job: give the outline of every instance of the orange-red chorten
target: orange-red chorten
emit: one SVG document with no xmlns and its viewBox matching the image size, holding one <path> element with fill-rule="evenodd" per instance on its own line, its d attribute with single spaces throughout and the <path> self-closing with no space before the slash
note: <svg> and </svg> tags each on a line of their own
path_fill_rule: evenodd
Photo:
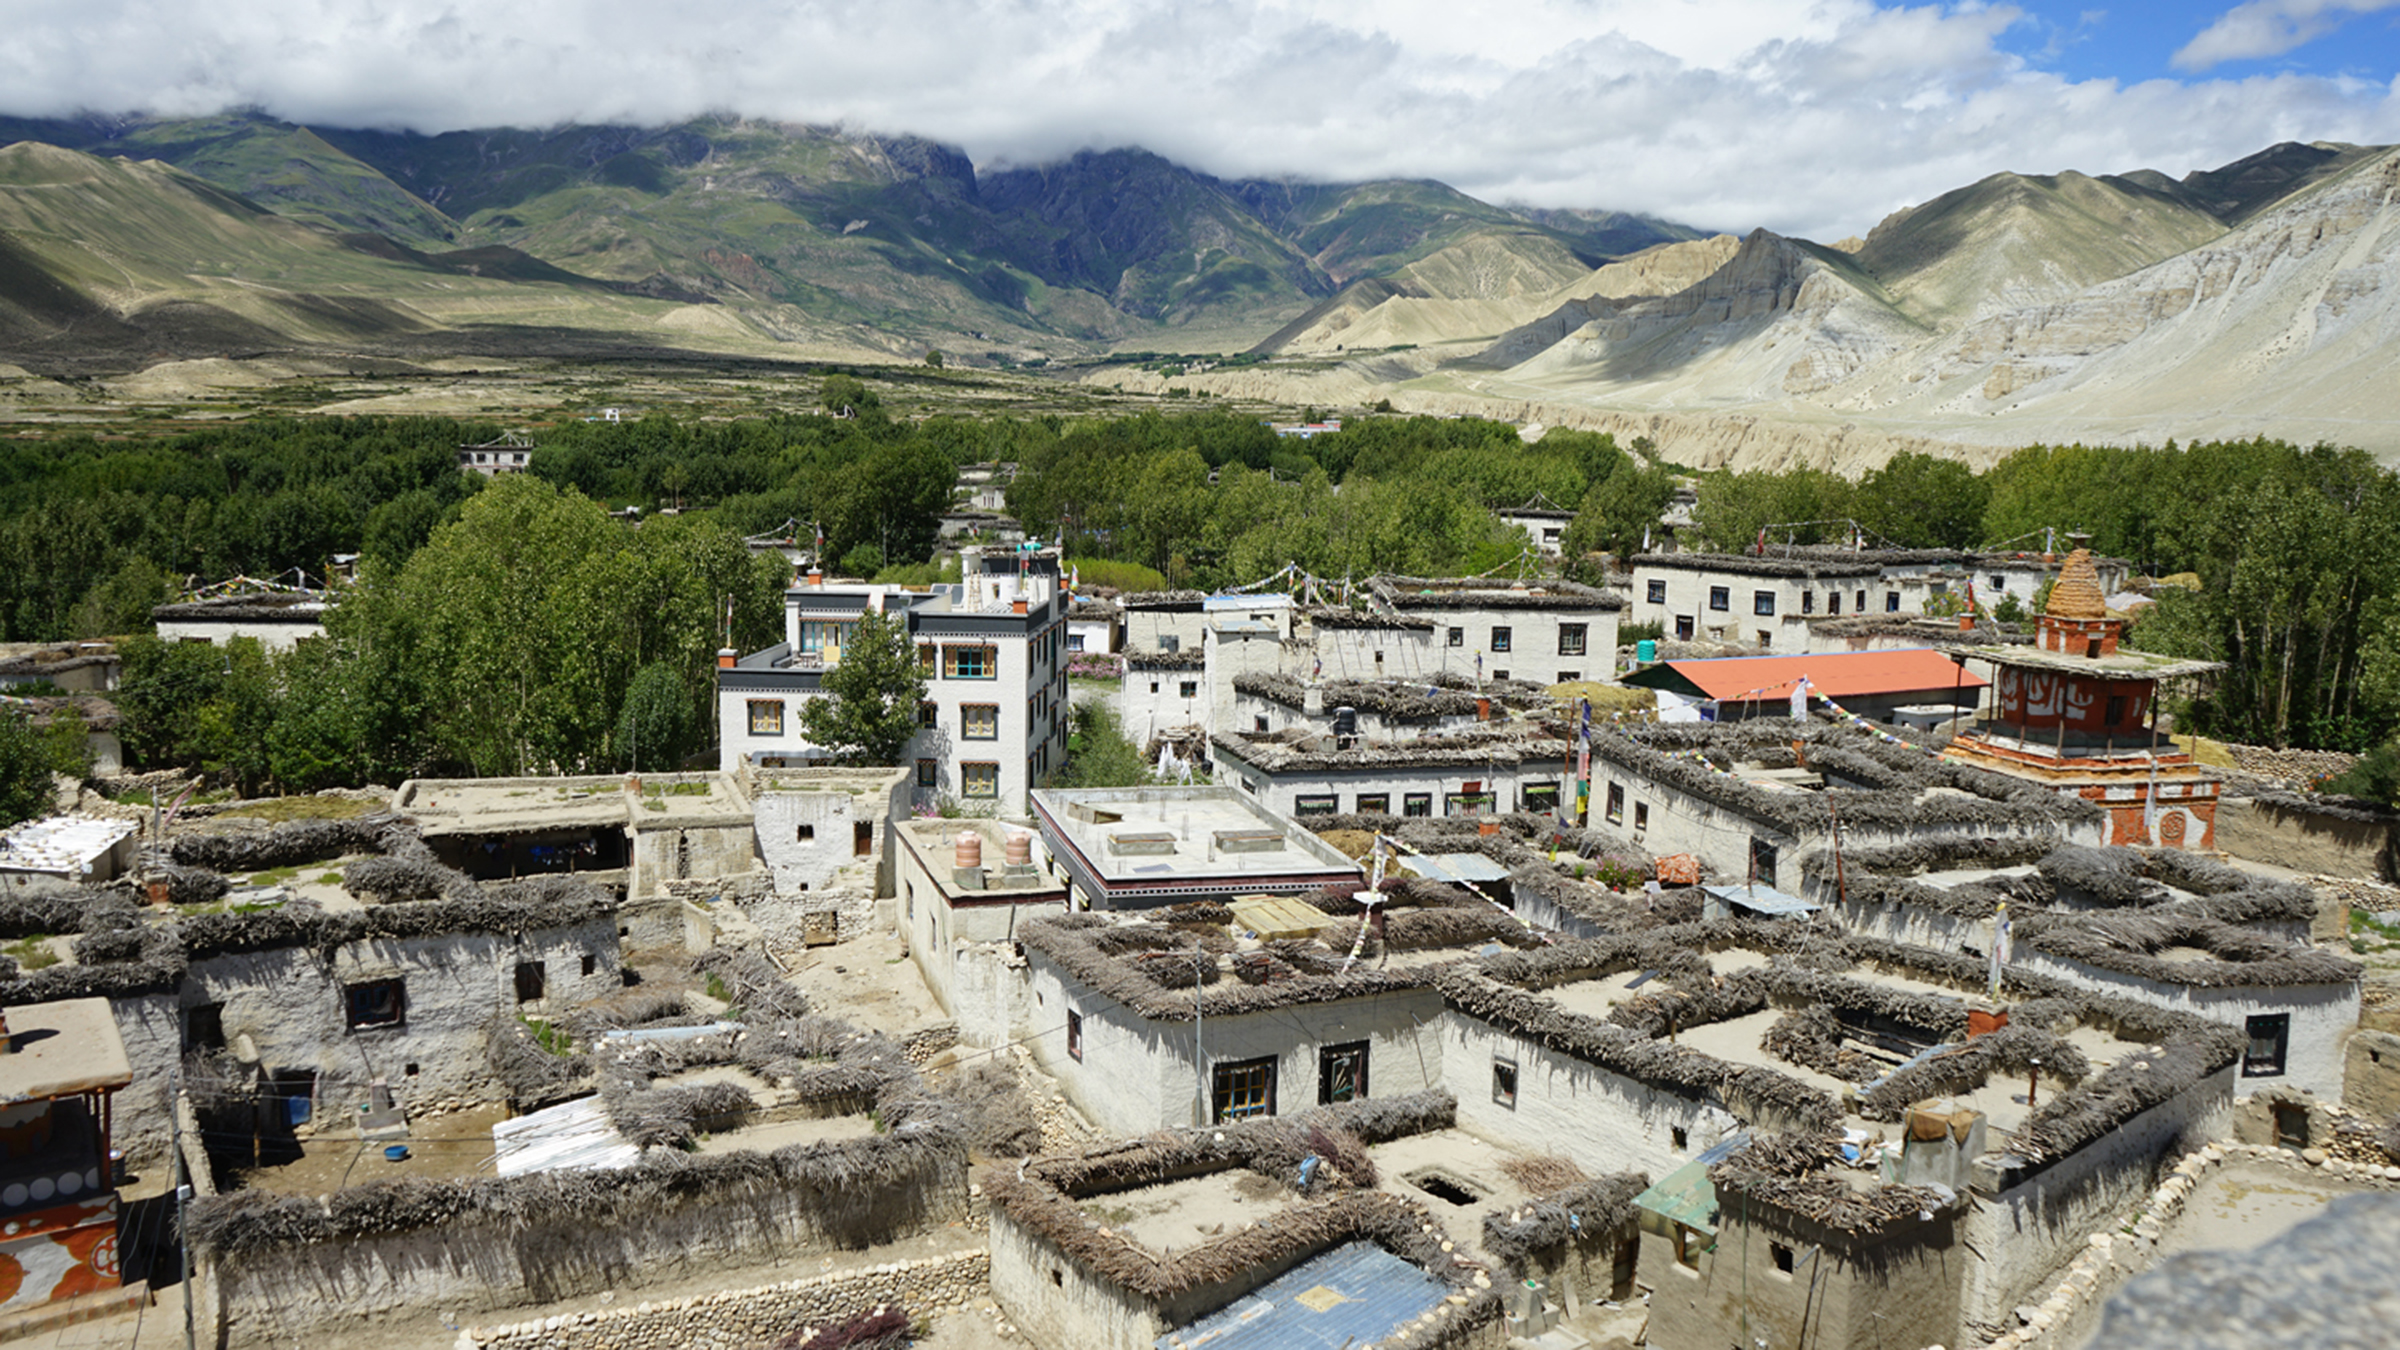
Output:
<svg viewBox="0 0 2400 1350">
<path fill-rule="evenodd" d="M 2153 706 L 2159 682 L 2220 669 L 2220 664 L 2153 655 L 2119 645 L 2124 621 L 2108 614 L 2091 553 L 2078 542 L 2055 582 L 2032 646 L 1953 648 L 1954 657 L 1988 662 L 1996 668 L 1989 716 L 1956 736 L 1945 754 L 1959 761 L 2048 784 L 2101 805 L 2110 814 L 2109 844 L 2213 849 L 2216 806 L 2222 780 L 2156 731 Z"/>
</svg>

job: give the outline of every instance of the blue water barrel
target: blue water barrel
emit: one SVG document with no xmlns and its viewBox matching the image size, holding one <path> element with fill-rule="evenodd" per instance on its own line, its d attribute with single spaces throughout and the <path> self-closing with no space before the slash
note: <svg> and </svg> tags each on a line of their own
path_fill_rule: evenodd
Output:
<svg viewBox="0 0 2400 1350">
<path fill-rule="evenodd" d="M 1657 659 L 1657 641 L 1653 639 L 1642 639 L 1637 642 L 1636 649 L 1636 658 L 1639 663 L 1654 663 Z"/>
</svg>

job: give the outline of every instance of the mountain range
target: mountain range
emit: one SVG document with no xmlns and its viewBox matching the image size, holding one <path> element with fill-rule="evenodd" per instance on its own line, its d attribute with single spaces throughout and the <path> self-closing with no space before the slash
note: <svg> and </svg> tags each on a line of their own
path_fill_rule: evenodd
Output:
<svg viewBox="0 0 2400 1350">
<path fill-rule="evenodd" d="M 1114 366 L 1086 377 L 1138 390 L 1173 384 L 1295 403 L 1481 412 L 1650 435 L 1687 463 L 1871 463 L 1901 448 L 1977 456 L 2031 439 L 2114 440 L 2260 433 L 2352 443 L 2400 456 L 2400 388 L 2389 378 L 2400 156 L 2388 148 L 2286 143 L 2213 171 L 1994 176 L 1894 213 L 1862 237 L 1826 244 L 1757 231 L 1735 238 L 1628 213 L 1502 208 L 1425 180 L 1338 184 L 1215 179 L 1135 148 L 1083 153 L 1050 165 L 980 171 L 956 150 L 925 140 L 720 117 L 661 128 L 500 129 L 435 135 L 294 125 L 253 113 L 194 119 L 0 120 L 0 360 L 46 374 L 126 370 L 173 358 L 309 352 L 389 356 L 667 352 L 913 360 L 932 347 L 975 363 L 1089 359 L 1112 348 L 1257 353 L 1266 360 L 1174 374 Z"/>
</svg>

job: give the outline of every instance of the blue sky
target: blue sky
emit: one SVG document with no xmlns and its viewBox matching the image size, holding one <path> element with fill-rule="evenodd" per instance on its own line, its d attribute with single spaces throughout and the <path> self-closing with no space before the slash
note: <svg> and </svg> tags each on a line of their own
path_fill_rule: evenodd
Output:
<svg viewBox="0 0 2400 1350">
<path fill-rule="evenodd" d="M 2351 4 L 2243 6 L 2252 13 L 2227 24 L 2221 22 L 2237 6 L 2129 0 L 2119 3 L 2060 3 L 2055 0 L 2019 0 L 2026 18 L 2006 35 L 2001 44 L 2030 63 L 2076 80 L 2113 79 L 2126 82 L 2153 79 L 2231 78 L 2286 71 L 2389 82 L 2400 65 L 2400 4 L 2388 4 L 2378 13 L 2372 0 Z M 2176 55 L 2213 27 L 2221 36 L 2179 65 Z M 2304 39 L 2284 48 L 2285 36 Z"/>
<path fill-rule="evenodd" d="M 2288 139 L 2400 144 L 2400 0 L 2215 0 L 2077 4 L 2054 0 L 824 0 L 0 0 L 0 113 L 194 112 L 245 106 L 316 124 L 444 130 L 569 122 L 663 124 L 710 112 L 929 136 L 960 147 L 981 166 L 1040 164 L 1084 148 L 1140 146 L 1219 176 L 1439 179 L 1489 201 L 1646 211 L 1713 229 L 1774 228 L 1822 240 L 1865 231 L 1890 212 L 2003 170 L 2034 173 L 2212 169 Z"/>
</svg>

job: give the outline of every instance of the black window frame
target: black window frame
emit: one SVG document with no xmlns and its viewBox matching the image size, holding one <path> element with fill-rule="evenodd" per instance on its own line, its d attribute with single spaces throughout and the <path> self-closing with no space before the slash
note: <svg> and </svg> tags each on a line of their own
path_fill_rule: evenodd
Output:
<svg viewBox="0 0 2400 1350">
<path fill-rule="evenodd" d="M 1491 629 L 1488 650 L 1492 653 L 1511 652 L 1513 641 L 1513 626 L 1496 626 Z"/>
<path fill-rule="evenodd" d="M 1648 580 L 1646 587 L 1646 602 L 1654 604 L 1667 604 L 1667 582 L 1663 579 L 1655 578 Z"/>
<path fill-rule="evenodd" d="M 1356 814 L 1377 814 L 1388 815 L 1390 811 L 1390 793 L 1358 794 L 1355 799 L 1354 810 Z"/>
<path fill-rule="evenodd" d="M 1320 1047 L 1318 1059 L 1319 1079 L 1318 1105 L 1328 1105 L 1369 1099 L 1370 1091 L 1371 1041 L 1359 1040 Z M 1345 1063 L 1354 1065 L 1355 1073 L 1349 1096 L 1336 1096 L 1335 1091 L 1337 1070 Z"/>
<path fill-rule="evenodd" d="M 2244 1051 L 2241 1072 L 2243 1078 L 2284 1077 L 2288 1071 L 2291 1013 L 2251 1014 L 2245 1021 L 2245 1031 L 2248 1041 Z M 2272 1041 L 2271 1055 L 2261 1055 L 2259 1048 L 2263 1041 Z"/>
<path fill-rule="evenodd" d="M 515 1000 L 519 1005 L 542 1002 L 547 996 L 547 981 L 546 962 L 539 960 L 520 960 L 515 966 L 513 977 Z"/>
<path fill-rule="evenodd" d="M 1807 615 L 1816 613 L 1815 592 L 1811 589 L 1803 589 L 1801 596 L 1802 614 Z"/>
<path fill-rule="evenodd" d="M 1605 799 L 1604 818 L 1609 823 L 1621 823 L 1623 815 L 1625 799 L 1625 791 L 1622 783 L 1612 782 L 1608 786 Z"/>
<path fill-rule="evenodd" d="M 1186 699 L 1197 698 L 1199 691 L 1199 680 L 1182 680 L 1178 682 L 1179 688 L 1178 697 Z"/>
<path fill-rule="evenodd" d="M 1709 592 L 1708 607 L 1711 611 L 1730 612 L 1730 586 L 1712 586 Z"/>
<path fill-rule="evenodd" d="M 1555 781 L 1519 784 L 1519 810 L 1527 812 L 1555 812 L 1559 808 L 1561 797 L 1559 784 Z"/>
<path fill-rule="evenodd" d="M 1886 591 L 1885 604 L 1885 612 L 1890 613 L 1900 612 L 1902 596 L 1900 592 L 1896 590 Z"/>
<path fill-rule="evenodd" d="M 1588 653 L 1588 623 L 1561 623 L 1558 628 L 1558 654 L 1581 656 Z"/>
<path fill-rule="evenodd" d="M 405 980 L 399 976 L 344 983 L 346 1025 L 350 1031 L 405 1027 L 407 1006 Z M 374 1005 L 380 1002 L 376 995 L 387 990 L 390 995 L 388 1012 L 381 1011 Z"/>
<path fill-rule="evenodd" d="M 1080 1064 L 1084 1059 L 1083 1018 L 1079 1012 L 1071 1010 L 1067 1012 L 1066 1035 L 1066 1049 L 1070 1058 Z"/>
<path fill-rule="evenodd" d="M 1293 802 L 1293 813 L 1294 817 L 1309 816 L 1329 816 L 1339 814 L 1338 794 L 1328 792 L 1295 795 Z"/>
<path fill-rule="evenodd" d="M 1405 793 L 1403 797 L 1402 817 L 1430 818 L 1432 814 L 1432 793 Z"/>
<path fill-rule="evenodd" d="M 1464 642 L 1464 627 L 1448 627 L 1447 632 L 1447 646 L 1454 648 L 1463 648 Z"/>
<path fill-rule="evenodd" d="M 1517 1108 L 1520 1094 L 1520 1079 L 1519 1064 L 1515 1059 L 1495 1055 L 1492 1061 L 1492 1099 L 1495 1104 L 1503 1106 L 1513 1111 Z"/>
<path fill-rule="evenodd" d="M 1753 615 L 1760 617 L 1774 617 L 1776 613 L 1776 593 L 1772 590 L 1756 590 L 1753 596 Z"/>
<path fill-rule="evenodd" d="M 223 1023 L 223 1003 L 206 1003 L 186 1007 L 181 1010 L 181 1039 L 183 1053 L 201 1049 L 224 1049 L 227 1044 Z"/>
</svg>

